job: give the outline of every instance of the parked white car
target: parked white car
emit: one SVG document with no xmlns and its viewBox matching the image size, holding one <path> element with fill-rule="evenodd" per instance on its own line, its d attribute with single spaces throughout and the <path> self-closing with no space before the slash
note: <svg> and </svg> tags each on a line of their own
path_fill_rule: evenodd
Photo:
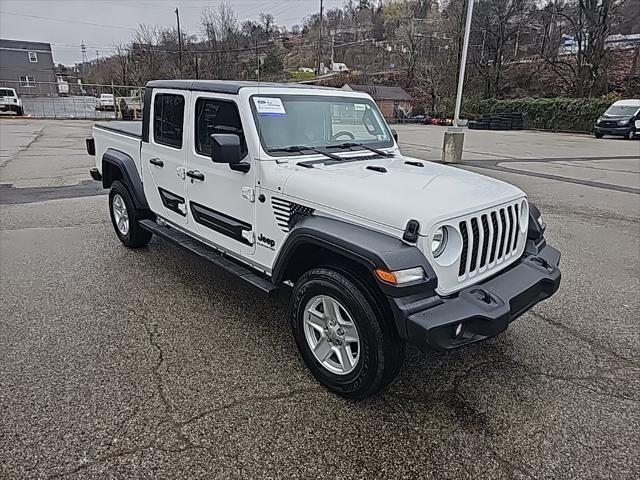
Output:
<svg viewBox="0 0 640 480">
<path fill-rule="evenodd" d="M 16 115 L 21 116 L 24 114 L 22 101 L 19 97 L 16 92 L 13 88 L 0 87 L 0 111 L 6 112 L 8 111 L 15 112 Z"/>
<path fill-rule="evenodd" d="M 303 360 L 322 384 L 346 398 L 361 399 L 373 394 L 392 381 L 401 367 L 407 342 L 424 349 L 451 350 L 498 335 L 532 306 L 554 294 L 560 285 L 559 252 L 545 243 L 542 216 L 519 187 L 464 170 L 404 156 L 373 99 L 365 93 L 326 88 L 245 82 L 169 80 L 151 82 L 146 85 L 142 122 L 108 122 L 96 124 L 86 147 L 97 163 L 90 175 L 109 190 L 109 208 L 114 231 L 125 247 L 138 248 L 147 245 L 154 233 L 238 277 L 238 282 L 228 282 L 228 288 L 238 290 L 242 281 L 268 294 L 292 287 L 290 313 L 294 337 Z M 247 309 L 256 305 L 247 297 Z M 264 318 L 265 324 L 281 319 Z"/>
<path fill-rule="evenodd" d="M 57 85 L 59 95 L 63 97 L 68 96 L 69 96 L 69 91 L 70 91 L 68 82 L 64 81 L 60 81 Z"/>
<path fill-rule="evenodd" d="M 96 110 L 114 110 L 115 107 L 113 94 L 100 94 L 96 100 L 95 107 Z"/>
</svg>

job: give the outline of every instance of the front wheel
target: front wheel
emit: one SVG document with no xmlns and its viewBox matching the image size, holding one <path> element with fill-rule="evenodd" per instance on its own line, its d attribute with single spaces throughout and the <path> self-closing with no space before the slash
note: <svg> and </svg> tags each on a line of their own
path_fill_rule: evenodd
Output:
<svg viewBox="0 0 640 480">
<path fill-rule="evenodd" d="M 595 134 L 595 138 L 599 139 L 603 138 L 603 134 L 601 133 L 595 133 L 594 136 Z"/>
<path fill-rule="evenodd" d="M 329 268 L 316 268 L 304 273 L 296 283 L 291 300 L 292 327 L 295 340 L 304 361 L 318 381 L 331 390 L 347 398 L 357 400 L 366 398 L 378 392 L 395 378 L 402 364 L 404 356 L 404 344 L 400 339 L 391 319 L 386 319 L 368 291 L 357 281 L 336 270 Z"/>
<path fill-rule="evenodd" d="M 140 227 L 138 221 L 142 219 L 140 211 L 136 209 L 127 188 L 124 183 L 118 181 L 114 181 L 111 187 L 109 198 L 110 215 L 115 232 L 122 243 L 126 246 L 132 248 L 139 248 L 147 245 L 150 241 L 152 237 L 152 233 Z"/>
<path fill-rule="evenodd" d="M 631 127 L 625 138 L 629 140 L 632 140 L 636 138 L 636 131 L 634 127 Z"/>
</svg>

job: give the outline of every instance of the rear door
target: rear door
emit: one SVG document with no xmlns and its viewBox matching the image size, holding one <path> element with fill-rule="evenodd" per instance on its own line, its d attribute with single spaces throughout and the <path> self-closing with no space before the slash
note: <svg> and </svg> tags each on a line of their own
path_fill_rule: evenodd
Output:
<svg viewBox="0 0 640 480">
<path fill-rule="evenodd" d="M 185 175 L 186 153 L 189 141 L 188 114 L 188 103 L 189 93 L 178 90 L 154 90 L 151 102 L 149 132 L 149 142 L 142 142 L 141 159 L 145 194 L 150 207 L 154 212 L 177 224 L 187 224 L 186 188 Z"/>
<path fill-rule="evenodd" d="M 187 155 L 187 193 L 190 213 L 193 218 L 193 229 L 202 237 L 226 249 L 249 256 L 255 251 L 254 218 L 255 209 L 254 194 L 257 168 L 256 163 L 251 161 L 246 144 L 243 125 L 235 96 L 214 94 L 203 92 L 193 92 L 191 102 L 194 118 L 193 136 Z M 211 158 L 211 135 L 216 133 L 235 134 L 239 136 L 245 157 L 244 162 L 251 162 L 251 169 L 246 173 L 232 170 L 227 163 L 214 163 Z"/>
</svg>

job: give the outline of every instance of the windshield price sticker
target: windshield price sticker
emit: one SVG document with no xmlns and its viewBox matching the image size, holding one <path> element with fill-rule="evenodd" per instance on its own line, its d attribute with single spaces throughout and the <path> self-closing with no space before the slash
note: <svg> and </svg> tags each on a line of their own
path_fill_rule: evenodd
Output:
<svg viewBox="0 0 640 480">
<path fill-rule="evenodd" d="M 367 107 L 363 104 L 354 104 L 354 109 L 357 111 L 364 111 L 366 108 Z"/>
<path fill-rule="evenodd" d="M 269 116 L 282 117 L 287 116 L 285 109 L 280 98 L 264 97 L 254 97 L 254 102 L 256 106 L 257 111 L 260 116 Z"/>
</svg>

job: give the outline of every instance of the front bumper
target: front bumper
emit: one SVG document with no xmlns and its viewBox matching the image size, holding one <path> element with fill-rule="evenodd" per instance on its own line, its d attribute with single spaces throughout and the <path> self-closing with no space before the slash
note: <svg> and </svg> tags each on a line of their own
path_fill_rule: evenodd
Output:
<svg viewBox="0 0 640 480">
<path fill-rule="evenodd" d="M 405 308 L 406 334 L 407 340 L 415 344 L 423 350 L 449 350 L 490 338 L 505 330 L 509 324 L 539 302 L 553 295 L 559 288 L 561 274 L 559 268 L 560 252 L 547 244 L 536 255 L 526 255 L 517 263 L 491 279 L 463 290 L 452 297 L 432 299 L 425 303 L 426 308 L 416 311 Z"/>
<path fill-rule="evenodd" d="M 625 126 L 617 127 L 610 127 L 594 126 L 594 133 L 599 133 L 605 135 L 622 136 L 626 136 L 632 128 L 633 124 Z"/>
</svg>

